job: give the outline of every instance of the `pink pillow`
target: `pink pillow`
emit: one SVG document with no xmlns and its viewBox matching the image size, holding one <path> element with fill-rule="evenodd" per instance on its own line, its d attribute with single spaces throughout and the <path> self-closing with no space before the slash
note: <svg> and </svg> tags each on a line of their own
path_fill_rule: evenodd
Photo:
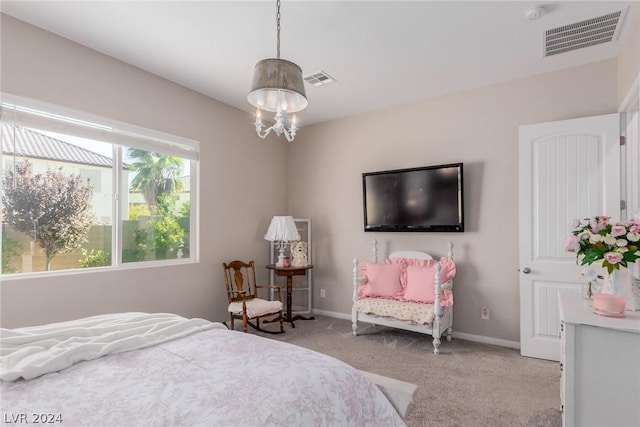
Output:
<svg viewBox="0 0 640 427">
<path fill-rule="evenodd" d="M 436 260 L 422 260 L 412 259 L 407 261 L 406 272 L 403 276 L 406 282 L 404 289 L 403 300 L 427 303 L 433 303 L 435 300 L 435 286 Z M 443 284 L 449 282 L 455 277 L 456 271 L 456 267 L 452 259 L 448 257 L 443 257 L 440 259 L 441 267 L 441 278 L 440 283 Z M 452 294 L 448 291 L 444 291 L 442 296 L 441 305 L 451 305 Z"/>
<path fill-rule="evenodd" d="M 396 265 L 400 266 L 401 270 L 400 282 L 403 292 L 406 287 L 406 269 L 408 260 L 404 258 L 387 258 L 382 262 L 386 265 Z"/>
<path fill-rule="evenodd" d="M 404 292 L 403 299 L 410 301 L 430 303 L 433 303 L 435 298 L 434 279 L 435 270 L 432 268 L 412 266 L 407 266 L 406 275 L 407 285 Z"/>
<path fill-rule="evenodd" d="M 393 298 L 402 292 L 402 287 L 400 282 L 401 266 L 396 264 L 395 265 L 379 264 L 368 262 L 363 262 L 360 267 L 360 271 L 363 278 L 362 284 L 359 289 L 358 295 L 362 297 L 374 297 Z"/>
</svg>

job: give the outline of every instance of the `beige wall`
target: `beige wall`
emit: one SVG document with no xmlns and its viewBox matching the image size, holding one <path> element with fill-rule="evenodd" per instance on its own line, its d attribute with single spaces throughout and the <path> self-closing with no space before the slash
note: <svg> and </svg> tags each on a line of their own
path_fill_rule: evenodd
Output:
<svg viewBox="0 0 640 427">
<path fill-rule="evenodd" d="M 449 240 L 453 241 L 458 268 L 455 290 L 454 331 L 519 342 L 518 233 L 518 130 L 520 125 L 617 112 L 617 69 L 615 59 L 563 71 L 546 74 L 427 101 L 419 104 L 386 110 L 308 127 L 301 130 L 290 150 L 290 209 L 295 215 L 312 218 L 314 229 L 314 308 L 345 314 L 351 313 L 352 258 L 369 259 L 371 242 L 375 236 L 383 253 L 399 249 L 420 249 L 442 256 Z M 464 161 L 465 211 L 466 233 L 364 233 L 363 228 L 361 173 L 371 171 L 440 164 Z M 491 320 L 481 321 L 480 310 L 484 304 L 491 309 Z M 326 298 L 320 298 L 320 288 L 326 289 Z"/>
<path fill-rule="evenodd" d="M 196 264 L 148 269 L 135 269 L 96 274 L 87 273 L 35 279 L 3 280 L 0 289 L 2 326 L 12 327 L 64 320 L 90 315 L 131 310 L 174 312 L 182 315 L 203 317 L 215 320 L 226 320 L 226 298 L 222 281 L 221 262 L 237 258 L 254 258 L 260 266 L 268 261 L 267 243 L 262 239 L 272 215 L 282 214 L 287 202 L 286 183 L 286 144 L 273 140 L 263 141 L 256 138 L 249 115 L 133 67 L 2 14 L 1 19 L 1 90 L 7 92 L 198 140 L 201 144 L 200 177 L 200 262 Z M 263 280 L 267 280 L 267 272 L 260 270 Z"/>
</svg>

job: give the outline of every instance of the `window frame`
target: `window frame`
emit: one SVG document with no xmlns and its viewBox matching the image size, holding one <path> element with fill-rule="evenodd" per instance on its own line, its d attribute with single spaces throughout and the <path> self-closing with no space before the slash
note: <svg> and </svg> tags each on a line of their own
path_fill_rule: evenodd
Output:
<svg viewBox="0 0 640 427">
<path fill-rule="evenodd" d="M 112 169 L 111 174 L 113 193 L 111 239 L 111 265 L 107 266 L 7 274 L 0 274 L 0 282 L 38 277 L 50 277 L 143 268 L 149 268 L 199 263 L 199 153 L 200 142 L 195 140 L 55 105 L 19 96 L 0 92 L 0 122 L 98 141 L 112 145 Z M 136 148 L 179 157 L 190 163 L 190 211 L 189 258 L 183 258 L 128 262 L 122 262 L 122 240 L 124 213 L 128 208 L 120 204 L 123 181 L 123 151 L 129 148 Z M 5 165 L 0 163 L 0 174 L 4 174 Z M 4 190 L 0 185 L 0 194 Z"/>
</svg>

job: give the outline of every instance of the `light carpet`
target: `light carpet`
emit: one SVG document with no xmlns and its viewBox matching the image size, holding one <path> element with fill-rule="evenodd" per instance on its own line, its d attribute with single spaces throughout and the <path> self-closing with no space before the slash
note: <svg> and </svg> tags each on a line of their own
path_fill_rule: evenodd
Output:
<svg viewBox="0 0 640 427">
<path fill-rule="evenodd" d="M 250 329 L 251 333 L 305 347 L 335 357 L 358 369 L 416 384 L 418 388 L 405 416 L 406 426 L 561 426 L 560 397 L 560 372 L 558 362 L 521 357 L 518 350 L 466 341 L 454 338 L 450 343 L 443 339 L 440 355 L 433 355 L 432 337 L 416 333 L 360 323 L 359 336 L 352 336 L 350 321 L 316 315 L 315 320 L 300 320 L 295 322 L 296 327 L 286 324 L 286 333 L 277 335 L 264 334 Z M 264 325 L 269 330 L 278 328 L 277 324 Z"/>
</svg>

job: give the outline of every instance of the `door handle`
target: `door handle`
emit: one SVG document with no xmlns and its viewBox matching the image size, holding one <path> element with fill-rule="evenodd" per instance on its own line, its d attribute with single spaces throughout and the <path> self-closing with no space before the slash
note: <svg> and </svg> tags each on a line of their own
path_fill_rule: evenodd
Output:
<svg viewBox="0 0 640 427">
<path fill-rule="evenodd" d="M 521 271 L 525 274 L 529 274 L 531 271 L 532 270 L 528 267 L 526 267 Z"/>
</svg>

